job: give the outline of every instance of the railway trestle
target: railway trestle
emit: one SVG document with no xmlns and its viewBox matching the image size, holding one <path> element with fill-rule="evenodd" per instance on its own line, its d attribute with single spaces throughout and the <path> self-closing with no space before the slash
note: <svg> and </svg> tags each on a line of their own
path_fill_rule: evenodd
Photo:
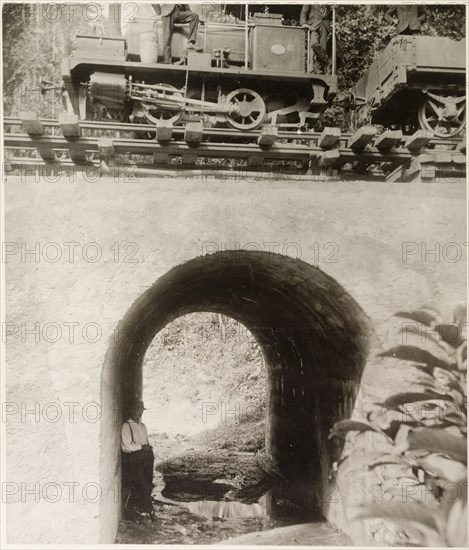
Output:
<svg viewBox="0 0 469 550">
<path fill-rule="evenodd" d="M 385 181 L 437 181 L 446 178 L 452 181 L 466 178 L 466 144 L 455 138 L 435 138 L 431 132 L 420 130 L 407 137 L 399 130 L 384 130 L 381 134 L 376 126 L 365 126 L 353 133 L 343 133 L 337 127 L 327 127 L 321 132 L 287 132 L 274 125 L 266 126 L 258 130 L 241 131 L 228 128 L 206 128 L 197 120 L 178 127 L 163 119 L 156 124 L 132 124 L 113 121 L 81 121 L 76 115 L 65 113 L 57 120 L 41 119 L 33 112 L 22 112 L 19 117 L 4 117 L 5 173 L 14 173 L 22 166 L 44 166 L 56 172 L 66 169 L 78 170 L 90 167 L 98 171 L 107 172 L 122 168 L 131 169 L 143 177 L 173 171 L 181 175 L 185 171 L 240 171 L 261 176 L 265 174 L 289 174 L 307 179 L 314 175 L 326 179 L 355 179 Z"/>
</svg>

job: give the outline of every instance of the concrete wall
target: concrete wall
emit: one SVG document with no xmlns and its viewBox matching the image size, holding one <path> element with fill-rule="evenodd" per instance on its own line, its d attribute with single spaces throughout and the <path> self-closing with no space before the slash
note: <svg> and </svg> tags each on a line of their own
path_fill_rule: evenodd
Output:
<svg viewBox="0 0 469 550">
<path fill-rule="evenodd" d="M 138 297 L 173 267 L 224 245 L 228 250 L 256 242 L 258 247 L 296 257 L 323 270 L 330 277 L 336 280 L 364 310 L 380 334 L 385 320 L 398 310 L 430 303 L 446 307 L 462 300 L 465 290 L 465 186 L 446 182 L 431 184 L 404 184 L 190 180 L 126 181 L 103 180 L 93 183 L 80 180 L 51 183 L 9 177 L 5 185 L 6 228 L 4 254 L 6 281 L 6 402 L 3 410 L 7 433 L 7 535 L 9 543 L 81 543 L 112 542 L 118 519 L 118 461 L 101 462 L 104 450 L 112 449 L 116 456 L 121 409 L 102 408 L 101 419 L 94 403 L 101 404 L 103 393 L 117 393 L 119 381 L 111 370 L 102 375 L 106 354 L 116 338 L 114 329 Z M 421 257 L 422 250 L 434 248 L 439 242 L 440 253 Z M 406 241 L 409 254 L 403 262 L 402 247 Z"/>
</svg>

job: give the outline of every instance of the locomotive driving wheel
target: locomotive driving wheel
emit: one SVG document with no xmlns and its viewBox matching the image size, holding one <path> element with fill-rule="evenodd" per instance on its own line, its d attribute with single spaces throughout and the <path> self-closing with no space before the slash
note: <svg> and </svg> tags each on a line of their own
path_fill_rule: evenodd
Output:
<svg viewBox="0 0 469 550">
<path fill-rule="evenodd" d="M 433 132 L 436 137 L 440 137 L 447 138 L 457 136 L 465 128 L 466 122 L 466 114 L 465 107 L 466 105 L 465 96 L 439 95 L 427 91 L 425 100 L 419 108 L 418 117 L 419 123 L 422 128 Z"/>
<path fill-rule="evenodd" d="M 170 100 L 182 99 L 183 97 L 180 91 L 170 84 L 158 84 L 155 86 L 163 86 L 168 90 L 159 93 L 158 103 L 146 102 L 142 99 L 141 104 L 144 110 L 143 114 L 147 121 L 154 124 L 158 124 L 158 121 L 164 120 L 168 121 L 173 125 L 177 124 L 181 119 L 183 115 L 183 109 Z M 166 98 L 168 102 L 164 102 Z"/>
<path fill-rule="evenodd" d="M 256 128 L 262 124 L 266 114 L 266 106 L 261 96 L 255 91 L 245 88 L 240 88 L 229 93 L 226 99 L 226 105 L 230 108 L 230 112 L 226 115 L 228 124 L 234 128 L 244 130 L 251 130 Z"/>
</svg>

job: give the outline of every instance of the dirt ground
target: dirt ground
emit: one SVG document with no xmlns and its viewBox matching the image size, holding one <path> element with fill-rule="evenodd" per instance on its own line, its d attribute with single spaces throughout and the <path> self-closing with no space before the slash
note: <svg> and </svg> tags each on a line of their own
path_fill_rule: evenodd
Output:
<svg viewBox="0 0 469 550">
<path fill-rule="evenodd" d="M 282 544 L 338 546 L 349 545 L 351 541 L 324 522 L 295 525 L 299 520 L 292 518 L 271 519 L 258 502 L 261 494 L 275 477 L 275 472 L 269 471 L 269 464 L 263 456 L 252 453 L 234 453 L 209 450 L 194 446 L 191 440 L 178 440 L 162 434 L 149 436 L 156 455 L 153 497 L 156 518 L 153 522 L 148 518 L 139 518 L 135 521 L 122 520 L 115 543 L 128 544 Z M 214 496 L 214 488 L 220 488 L 220 494 Z"/>
</svg>

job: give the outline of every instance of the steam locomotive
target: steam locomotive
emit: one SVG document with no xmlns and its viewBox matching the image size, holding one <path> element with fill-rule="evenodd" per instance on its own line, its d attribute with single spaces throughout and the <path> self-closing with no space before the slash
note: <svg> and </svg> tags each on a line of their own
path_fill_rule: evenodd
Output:
<svg viewBox="0 0 469 550">
<path fill-rule="evenodd" d="M 172 39 L 173 58 L 183 63 L 163 64 L 158 56 L 158 43 L 162 44 L 160 27 L 153 22 L 140 35 L 139 44 L 133 38 L 79 35 L 75 53 L 63 61 L 63 78 L 68 108 L 84 119 L 101 118 L 140 123 L 182 125 L 189 121 L 202 120 L 205 126 L 225 126 L 241 131 L 251 131 L 266 125 L 274 125 L 287 132 L 314 129 L 337 94 L 337 78 L 334 59 L 328 75 L 311 72 L 312 64 L 309 29 L 282 24 L 282 15 L 261 12 L 242 23 L 205 23 L 199 28 L 197 51 L 186 51 L 188 29 L 184 25 L 176 26 Z M 449 137 L 460 135 L 465 127 L 465 44 L 441 37 L 413 36 L 398 36 L 380 53 L 351 92 L 358 125 L 372 123 L 392 127 L 420 128 L 432 131 L 436 136 Z"/>
</svg>

